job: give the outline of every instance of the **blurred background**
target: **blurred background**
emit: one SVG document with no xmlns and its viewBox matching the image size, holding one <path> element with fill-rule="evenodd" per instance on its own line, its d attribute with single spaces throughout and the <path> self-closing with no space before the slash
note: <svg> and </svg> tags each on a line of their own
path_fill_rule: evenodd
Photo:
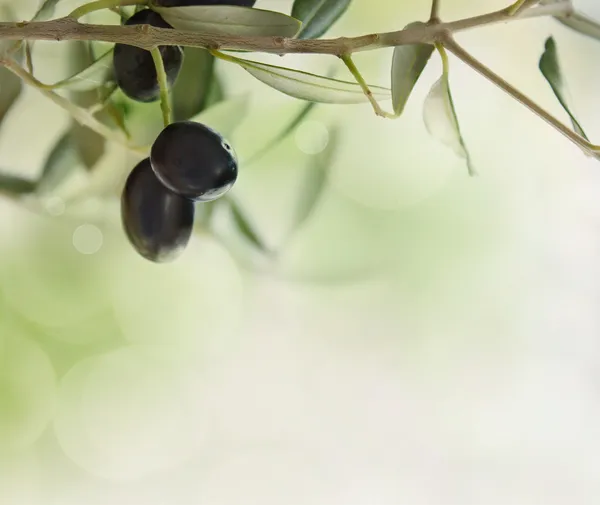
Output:
<svg viewBox="0 0 600 505">
<path fill-rule="evenodd" d="M 45 212 L 25 200 L 0 199 L 0 505 L 594 505 L 600 496 L 600 166 L 510 98 L 452 57 L 451 81 L 456 107 L 478 176 L 470 179 L 463 161 L 428 135 L 422 122 L 422 102 L 442 69 L 435 54 L 400 120 L 377 119 L 368 104 L 316 106 L 284 140 L 261 157 L 245 164 L 297 115 L 303 104 L 264 86 L 239 68 L 218 62 L 216 72 L 240 114 L 233 113 L 231 139 L 241 159 L 241 173 L 233 194 L 264 243 L 280 253 L 270 261 L 233 229 L 228 215 L 216 215 L 217 237 L 200 230 L 182 257 L 172 264 L 154 265 L 137 256 L 125 239 L 119 222 L 118 191 L 137 159 L 110 142 L 95 155 L 93 173 L 81 167 L 71 179 L 42 200 Z M 600 46 L 548 18 L 472 30 L 457 37 L 472 53 L 562 119 L 566 118 L 536 67 L 547 35 L 554 34 L 577 115 L 592 139 L 600 140 Z M 72 122 L 68 115 L 34 89 L 24 88 L 0 128 L 0 166 L 4 173 L 36 178 L 53 148 Z M 332 37 L 393 30 L 429 16 L 430 1 L 354 0 L 346 16 L 328 32 Z M 306 178 L 334 137 L 337 143 L 320 200 L 300 228 L 293 225 Z M 72 73 L 69 44 L 38 43 L 33 56 L 37 77 L 49 83 Z M 357 54 L 356 61 L 370 83 L 389 86 L 391 49 Z M 442 17 L 452 20 L 507 6 L 509 0 L 442 0 Z M 150 142 L 160 128 L 160 106 L 151 103 L 135 110 L 128 123 L 135 136 Z M 332 58 L 311 56 L 257 57 L 264 61 L 348 77 Z M 2 0 L 18 19 L 30 18 L 39 3 L 34 0 Z M 257 7 L 290 12 L 290 1 L 258 0 Z M 600 7 L 595 0 L 579 1 L 577 7 L 600 20 Z M 57 16 L 84 2 L 60 0 Z"/>
</svg>

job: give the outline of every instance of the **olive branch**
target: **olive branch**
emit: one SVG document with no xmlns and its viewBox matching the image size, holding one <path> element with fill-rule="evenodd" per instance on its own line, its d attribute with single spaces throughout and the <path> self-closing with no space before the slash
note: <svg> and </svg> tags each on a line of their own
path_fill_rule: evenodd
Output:
<svg viewBox="0 0 600 505">
<path fill-rule="evenodd" d="M 160 47 L 173 46 L 201 49 L 218 60 L 240 66 L 254 77 L 277 90 L 310 103 L 358 103 L 367 99 L 376 114 L 384 118 L 400 117 L 413 89 L 433 53 L 436 49 L 443 62 L 443 74 L 433 87 L 427 99 L 424 117 L 428 130 L 466 160 L 470 174 L 475 172 L 461 132 L 449 82 L 449 52 L 526 107 L 590 156 L 600 158 L 600 146 L 590 141 L 568 104 L 565 80 L 560 67 L 556 45 L 552 37 L 548 38 L 540 63 L 540 69 L 571 121 L 572 128 L 565 124 L 473 56 L 453 39 L 456 33 L 495 24 L 550 17 L 586 36 L 600 40 L 600 24 L 575 10 L 570 0 L 518 0 L 502 9 L 453 21 L 445 21 L 441 15 L 442 0 L 432 0 L 430 18 L 423 22 L 414 22 L 399 30 L 367 34 L 355 37 L 319 38 L 348 8 L 351 0 L 295 0 L 291 17 L 282 13 L 230 5 L 175 7 L 165 6 L 165 0 L 96 0 L 78 7 L 67 16 L 52 19 L 55 6 L 61 0 L 46 0 L 31 21 L 0 22 L 0 41 L 11 42 L 0 55 L 0 64 L 27 84 L 34 87 L 67 112 L 79 123 L 107 140 L 120 143 L 138 155 L 147 157 L 150 146 L 134 144 L 129 137 L 124 120 L 112 109 L 117 128 L 97 118 L 97 112 L 110 105 L 116 86 L 112 86 L 101 103 L 89 108 L 80 107 L 60 92 L 81 89 L 81 83 L 98 72 L 106 74 L 106 59 L 112 56 L 109 51 L 75 74 L 54 84 L 41 83 L 34 75 L 31 54 L 32 45 L 38 40 L 101 42 L 131 46 L 150 52 L 154 62 L 164 125 L 171 125 L 173 118 L 172 92 L 160 51 Z M 279 54 L 322 54 L 340 58 L 354 78 L 353 82 L 249 60 L 244 57 L 247 52 Z M 394 47 L 391 69 L 391 90 L 368 84 L 353 60 L 354 53 L 379 49 Z M 172 29 L 143 24 L 129 25 L 94 24 L 83 21 L 89 14 L 106 9 L 122 14 L 130 7 L 151 9 L 163 17 Z M 232 200 L 228 197 L 235 218 L 245 235 L 258 245 L 259 239 Z M 441 115 L 443 132 L 438 132 L 431 115 Z M 392 98 L 393 111 L 386 111 L 379 102 Z M 24 48 L 26 66 L 17 56 Z"/>
</svg>

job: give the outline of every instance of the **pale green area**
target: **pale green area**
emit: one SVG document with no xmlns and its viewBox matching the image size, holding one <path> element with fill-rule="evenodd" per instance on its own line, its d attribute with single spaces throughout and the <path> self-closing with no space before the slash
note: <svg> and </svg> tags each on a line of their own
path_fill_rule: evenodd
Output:
<svg viewBox="0 0 600 505">
<path fill-rule="evenodd" d="M 81 196 L 62 216 L 42 216 L 2 198 L 0 204 L 0 505 L 328 505 L 596 503 L 600 496 L 597 479 L 600 415 L 598 407 L 599 187 L 598 165 L 483 80 L 452 60 L 453 98 L 479 177 L 468 178 L 463 161 L 427 135 L 422 119 L 422 102 L 441 71 L 437 62 L 425 70 L 400 120 L 388 121 L 375 117 L 368 105 L 317 106 L 306 119 L 327 128 L 340 121 L 339 144 L 321 200 L 301 229 L 290 235 L 305 177 L 315 158 L 297 147 L 318 145 L 323 136 L 292 135 L 258 161 L 243 167 L 234 194 L 269 248 L 286 245 L 276 263 L 269 263 L 234 233 L 226 211 L 215 217 L 228 247 L 205 235 L 198 235 L 178 263 L 156 266 L 138 258 L 120 231 L 116 193 L 136 159 L 113 146 L 100 161 L 102 177 L 87 179 L 83 171 L 58 192 L 62 198 Z M 510 24 L 460 38 L 476 54 L 559 116 L 561 110 L 536 68 L 551 23 L 525 22 L 528 30 Z M 70 120 L 33 90 L 26 90 L 0 131 L 0 166 L 21 175 L 35 175 Z M 250 94 L 248 116 L 230 137 L 241 160 L 249 159 L 298 113 L 301 104 L 253 80 L 243 69 L 219 66 L 228 95 Z M 565 75 L 590 138 L 600 139 L 599 73 L 588 65 L 600 48 L 558 26 Z M 390 30 L 428 16 L 428 2 L 358 0 L 330 34 L 335 35 Z M 50 82 L 68 74 L 59 47 L 41 43 L 35 61 L 39 77 Z M 389 87 L 391 50 L 355 57 L 367 81 Z M 160 107 L 150 103 L 137 108 L 131 126 L 137 139 L 150 141 L 161 128 Z M 453 18 L 508 4 L 503 1 L 443 1 L 443 14 Z M 73 245 L 73 233 L 84 223 L 102 232 L 102 246 L 95 254 L 83 254 Z M 264 57 L 270 63 L 326 73 L 332 62 L 328 58 Z M 278 8 L 280 0 L 260 1 L 262 7 Z M 349 78 L 338 61 L 336 78 Z M 78 4 L 65 1 L 64 12 Z"/>
</svg>

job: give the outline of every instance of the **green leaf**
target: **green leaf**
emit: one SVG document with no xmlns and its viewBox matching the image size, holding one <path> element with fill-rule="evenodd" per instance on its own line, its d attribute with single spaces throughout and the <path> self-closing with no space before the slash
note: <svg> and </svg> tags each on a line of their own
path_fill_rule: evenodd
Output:
<svg viewBox="0 0 600 505">
<path fill-rule="evenodd" d="M 434 84 L 425 100 L 423 116 L 425 125 L 429 133 L 435 138 L 452 149 L 459 157 L 466 159 L 469 174 L 473 176 L 474 172 L 471 162 L 470 156 L 461 133 L 457 116 L 450 89 L 448 73 L 444 72 L 441 78 Z"/>
<path fill-rule="evenodd" d="M 36 182 L 31 180 L 12 175 L 0 173 L 0 192 L 9 195 L 22 195 L 29 194 L 35 191 L 36 187 Z"/>
<path fill-rule="evenodd" d="M 302 28 L 296 37 L 303 39 L 317 38 L 324 34 L 347 9 L 349 7 L 351 0 L 295 0 L 292 9 L 291 15 L 303 23 Z"/>
<path fill-rule="evenodd" d="M 172 106 L 174 121 L 186 120 L 200 112 L 205 108 L 207 97 L 211 87 L 212 79 L 214 75 L 214 57 L 207 50 L 199 48 L 187 47 L 184 50 L 184 56 L 183 65 L 172 91 Z"/>
<path fill-rule="evenodd" d="M 258 80 L 283 93 L 299 99 L 322 103 L 352 104 L 366 102 L 367 98 L 359 84 L 352 82 L 330 78 L 298 70 L 237 58 L 227 55 L 226 59 L 240 65 Z M 386 88 L 369 85 L 374 97 L 381 99 L 390 99 L 391 91 Z"/>
<path fill-rule="evenodd" d="M 217 131 L 226 138 L 231 136 L 237 128 L 246 114 L 248 110 L 249 103 L 247 95 L 240 95 L 218 103 L 191 118 L 190 121 L 202 123 Z"/>
<path fill-rule="evenodd" d="M 281 13 L 272 11 L 228 5 L 216 6 L 151 7 L 162 16 L 164 20 L 176 29 L 221 35 L 242 36 L 269 36 L 294 37 L 298 32 L 301 26 L 300 21 Z"/>
<path fill-rule="evenodd" d="M 55 145 L 46 160 L 37 187 L 37 192 L 41 194 L 47 194 L 53 191 L 72 174 L 81 163 L 69 128 L 61 137 Z"/>
<path fill-rule="evenodd" d="M 434 46 L 429 44 L 416 44 L 414 45 L 405 45 L 395 47 L 393 55 L 391 74 L 393 107 L 396 115 L 401 115 L 412 91 L 429 60 L 434 49 Z M 407 26 L 417 25 L 423 23 L 415 23 Z"/>
<path fill-rule="evenodd" d="M 227 199 L 233 220 L 234 223 L 239 233 L 243 236 L 255 247 L 264 252 L 268 252 L 268 249 L 258 234 L 254 226 L 250 222 L 235 200 L 230 197 Z"/>
<path fill-rule="evenodd" d="M 69 77 L 49 86 L 51 89 L 63 89 L 71 91 L 87 91 L 96 89 L 105 85 L 108 77 L 112 71 L 112 60 L 113 48 L 103 54 L 97 59 L 89 63 L 85 68 L 77 71 Z"/>
<path fill-rule="evenodd" d="M 566 85 L 563 79 L 561 68 L 559 63 L 556 44 L 552 36 L 545 41 L 545 50 L 539 61 L 539 69 L 549 84 L 559 102 L 568 115 L 576 132 L 584 138 L 589 140 L 583 129 L 569 107 L 567 98 L 568 94 Z"/>
<path fill-rule="evenodd" d="M 330 129 L 330 134 L 329 141 L 325 150 L 314 157 L 300 192 L 300 196 L 295 213 L 293 224 L 294 231 L 302 226 L 311 215 L 319 202 L 326 186 L 329 169 L 332 164 L 334 154 L 338 146 L 339 140 L 338 129 Z"/>
</svg>

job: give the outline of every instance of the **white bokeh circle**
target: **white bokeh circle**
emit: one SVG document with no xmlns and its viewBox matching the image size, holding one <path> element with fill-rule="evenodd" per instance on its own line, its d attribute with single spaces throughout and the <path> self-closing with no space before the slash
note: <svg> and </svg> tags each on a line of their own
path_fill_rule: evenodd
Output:
<svg viewBox="0 0 600 505">
<path fill-rule="evenodd" d="M 319 154 L 326 149 L 330 139 L 329 131 L 326 125 L 319 121 L 311 120 L 307 120 L 298 125 L 295 132 L 295 142 L 299 150 L 306 154 L 313 155 Z"/>
<path fill-rule="evenodd" d="M 73 244 L 76 250 L 83 254 L 89 255 L 94 254 L 99 251 L 103 244 L 103 240 L 104 240 L 102 232 L 97 226 L 90 224 L 83 224 L 76 228 L 73 233 Z"/>
<path fill-rule="evenodd" d="M 110 353 L 87 359 L 76 364 L 62 380 L 58 413 L 55 424 L 55 432 L 62 448 L 68 457 L 91 474 L 114 480 L 127 480 L 140 478 L 181 464 L 194 455 L 204 440 L 206 433 L 206 418 L 201 406 L 201 384 L 193 373 L 161 348 L 150 346 L 129 346 Z"/>
</svg>

